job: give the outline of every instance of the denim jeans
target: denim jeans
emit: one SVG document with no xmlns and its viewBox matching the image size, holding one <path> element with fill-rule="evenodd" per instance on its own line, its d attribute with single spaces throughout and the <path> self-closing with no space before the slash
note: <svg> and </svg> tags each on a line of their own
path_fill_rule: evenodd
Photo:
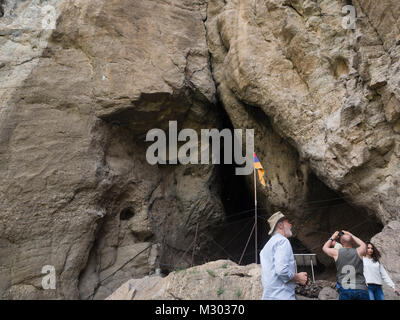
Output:
<svg viewBox="0 0 400 320">
<path fill-rule="evenodd" d="M 369 300 L 369 294 L 367 290 L 353 289 L 347 289 L 339 288 L 339 300 Z"/>
<path fill-rule="evenodd" d="M 372 284 L 368 284 L 368 291 L 370 299 L 371 300 L 384 300 L 384 294 L 381 285 Z"/>
</svg>

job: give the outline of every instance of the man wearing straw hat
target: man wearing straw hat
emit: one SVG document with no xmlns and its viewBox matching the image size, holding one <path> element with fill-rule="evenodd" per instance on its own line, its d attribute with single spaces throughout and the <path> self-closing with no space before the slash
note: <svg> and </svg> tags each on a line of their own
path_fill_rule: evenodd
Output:
<svg viewBox="0 0 400 320">
<path fill-rule="evenodd" d="M 273 234 L 260 253 L 260 258 L 262 273 L 263 295 L 262 300 L 295 300 L 295 287 L 297 282 L 303 285 L 307 283 L 307 272 L 295 273 L 295 263 L 292 248 L 288 238 L 292 236 L 291 230 L 292 226 L 284 215 L 280 211 L 273 214 L 268 220 L 270 228 L 269 235 Z"/>
</svg>

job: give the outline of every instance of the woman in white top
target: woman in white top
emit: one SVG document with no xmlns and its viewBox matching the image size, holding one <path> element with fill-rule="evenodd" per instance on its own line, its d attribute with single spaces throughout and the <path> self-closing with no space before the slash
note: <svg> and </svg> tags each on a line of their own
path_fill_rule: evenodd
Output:
<svg viewBox="0 0 400 320">
<path fill-rule="evenodd" d="M 363 259 L 364 271 L 364 275 L 368 288 L 369 295 L 371 300 L 384 300 L 384 296 L 382 288 L 382 280 L 386 282 L 394 291 L 398 296 L 400 293 L 395 287 L 395 285 L 391 279 L 383 266 L 379 261 L 381 256 L 379 252 L 371 242 L 367 242 L 367 250 L 366 255 Z"/>
</svg>

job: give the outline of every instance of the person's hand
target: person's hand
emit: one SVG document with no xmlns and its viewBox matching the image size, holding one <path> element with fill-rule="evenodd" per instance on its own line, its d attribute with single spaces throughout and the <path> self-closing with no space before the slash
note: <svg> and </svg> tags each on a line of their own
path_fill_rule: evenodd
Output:
<svg viewBox="0 0 400 320">
<path fill-rule="evenodd" d="M 400 296 L 400 291 L 398 289 L 394 289 L 394 291 L 396 294 L 396 295 Z"/>
<path fill-rule="evenodd" d="M 297 282 L 302 285 L 306 285 L 308 277 L 307 273 L 305 272 L 301 272 L 297 274 L 296 275 L 296 282 Z"/>
<path fill-rule="evenodd" d="M 339 231 L 336 231 L 332 236 L 331 238 L 336 241 L 338 237 Z"/>
<path fill-rule="evenodd" d="M 350 232 L 343 230 L 342 231 L 343 233 L 352 237 L 353 237 L 353 236 Z"/>
</svg>

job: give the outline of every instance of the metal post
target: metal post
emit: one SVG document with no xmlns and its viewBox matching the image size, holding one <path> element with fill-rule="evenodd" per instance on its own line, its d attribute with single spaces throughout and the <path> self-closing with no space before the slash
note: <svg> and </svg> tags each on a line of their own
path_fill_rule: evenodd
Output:
<svg viewBox="0 0 400 320">
<path fill-rule="evenodd" d="M 194 259 L 195 252 L 197 245 L 197 238 L 199 223 L 197 223 L 196 228 L 195 236 L 193 245 L 192 258 L 191 263 L 191 267 L 193 267 Z"/>
<path fill-rule="evenodd" d="M 310 261 L 311 261 L 312 276 L 313 278 L 313 283 L 315 283 L 315 280 L 313 267 L 313 263 L 312 256 Z"/>
<path fill-rule="evenodd" d="M 257 199 L 256 182 L 256 170 L 253 162 L 254 180 L 254 190 L 255 208 L 255 262 L 257 265 L 258 261 L 258 255 L 257 238 L 258 238 L 257 233 Z"/>
<path fill-rule="evenodd" d="M 255 225 L 253 225 L 253 227 L 251 231 L 250 235 L 248 239 L 245 247 L 243 251 L 238 264 L 240 265 L 243 257 L 247 248 L 248 244 L 249 244 L 250 240 L 255 228 Z"/>
</svg>

